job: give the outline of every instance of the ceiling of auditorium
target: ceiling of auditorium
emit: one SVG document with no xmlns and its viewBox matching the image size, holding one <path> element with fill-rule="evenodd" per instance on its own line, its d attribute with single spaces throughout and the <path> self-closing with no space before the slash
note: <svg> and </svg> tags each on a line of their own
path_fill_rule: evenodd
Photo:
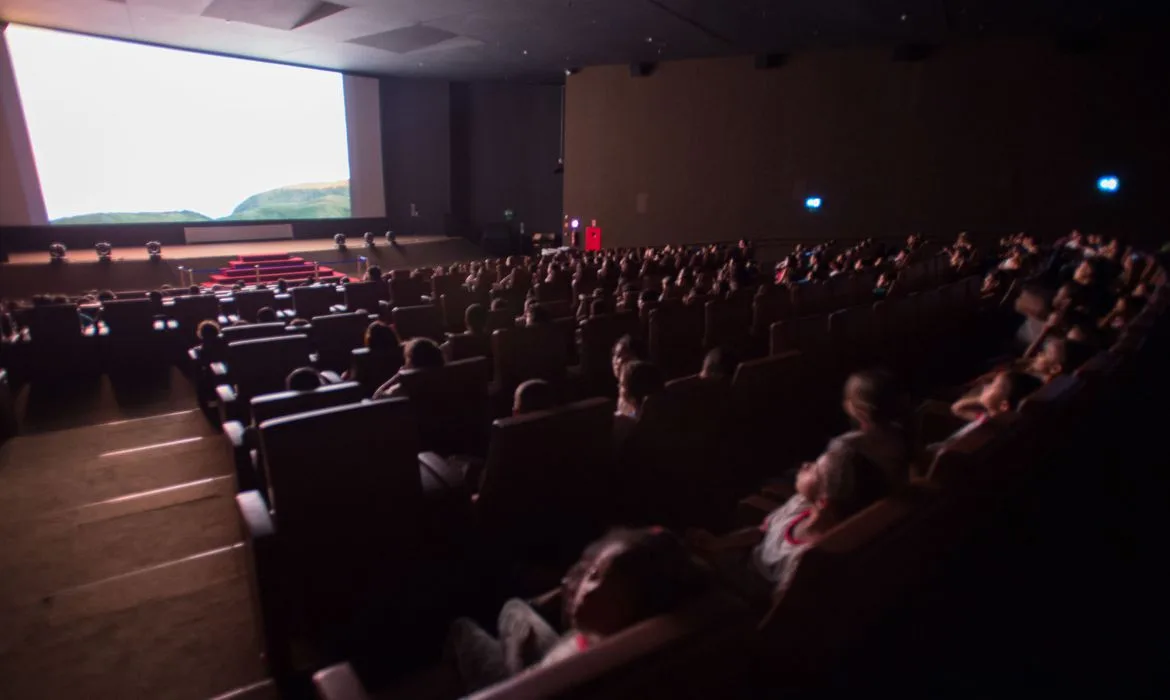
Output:
<svg viewBox="0 0 1170 700">
<path fill-rule="evenodd" d="M 988 35 L 1035 34 L 1076 37 L 1117 28 L 1140 27 L 1167 20 L 1170 3 L 1139 0 L 0 0 L 0 19 L 183 48 L 370 74 L 478 79 L 556 80 L 570 67 L 860 45 L 934 44 Z"/>
</svg>

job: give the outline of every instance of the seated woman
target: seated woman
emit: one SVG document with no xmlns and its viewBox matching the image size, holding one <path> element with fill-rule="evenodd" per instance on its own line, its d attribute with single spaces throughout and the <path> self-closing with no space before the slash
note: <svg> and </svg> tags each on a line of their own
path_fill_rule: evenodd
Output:
<svg viewBox="0 0 1170 700">
<path fill-rule="evenodd" d="M 404 362 L 401 370 L 422 370 L 443 367 L 445 363 L 443 355 L 438 345 L 432 340 L 428 338 L 414 338 L 407 342 L 403 347 Z M 372 398 L 375 399 L 405 396 L 405 391 L 400 383 L 400 371 L 383 384 L 374 394 Z"/>
<path fill-rule="evenodd" d="M 528 604 L 515 598 L 506 602 L 499 613 L 495 638 L 468 617 L 455 620 L 449 631 L 446 650 L 467 693 L 501 682 L 528 669 L 546 667 L 587 650 L 602 641 L 652 617 L 672 612 L 709 589 L 709 577 L 674 534 L 657 527 L 633 530 L 616 530 L 589 546 L 564 578 L 561 593 L 565 633 L 560 633 Z"/>
<path fill-rule="evenodd" d="M 728 584 L 747 598 L 762 605 L 767 604 L 773 594 L 783 590 L 790 580 L 803 552 L 835 527 L 890 493 L 889 481 L 882 469 L 864 456 L 856 446 L 840 438 L 834 438 L 815 462 L 806 463 L 799 471 L 796 481 L 796 494 L 765 518 L 761 526 L 718 537 L 704 531 L 688 532 L 688 541 L 699 553 L 710 561 Z"/>
</svg>

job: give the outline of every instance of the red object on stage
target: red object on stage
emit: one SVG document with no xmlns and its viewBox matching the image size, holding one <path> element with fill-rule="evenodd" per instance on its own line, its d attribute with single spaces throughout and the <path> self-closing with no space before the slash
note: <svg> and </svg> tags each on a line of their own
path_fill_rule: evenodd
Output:
<svg viewBox="0 0 1170 700">
<path fill-rule="evenodd" d="M 596 251 L 601 249 L 602 245 L 602 231 L 600 227 L 592 226 L 586 228 L 585 247 L 586 251 Z"/>
</svg>

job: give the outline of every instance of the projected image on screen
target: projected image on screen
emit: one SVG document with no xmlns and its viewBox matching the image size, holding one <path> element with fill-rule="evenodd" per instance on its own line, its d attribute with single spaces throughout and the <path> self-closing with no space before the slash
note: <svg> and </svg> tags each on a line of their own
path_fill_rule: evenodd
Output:
<svg viewBox="0 0 1170 700">
<path fill-rule="evenodd" d="M 187 52 L 12 25 L 6 34 L 48 215 L 53 224 L 228 221 L 350 217 L 349 167 L 342 74 Z"/>
</svg>

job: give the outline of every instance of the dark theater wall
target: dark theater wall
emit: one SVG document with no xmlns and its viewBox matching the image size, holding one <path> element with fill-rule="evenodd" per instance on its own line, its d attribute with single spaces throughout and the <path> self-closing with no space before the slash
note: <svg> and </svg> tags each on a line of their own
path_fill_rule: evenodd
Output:
<svg viewBox="0 0 1170 700">
<path fill-rule="evenodd" d="M 948 46 L 922 62 L 893 61 L 891 49 L 842 50 L 796 55 L 780 68 L 757 70 L 751 57 L 663 63 L 651 77 L 632 78 L 626 66 L 591 68 L 568 78 L 565 212 L 600 222 L 607 247 L 750 237 L 847 237 L 898 234 L 915 230 L 949 236 L 958 230 L 1062 232 L 1072 225 L 1122 230 L 1137 235 L 1162 236 L 1162 201 L 1170 187 L 1170 94 L 1166 50 L 1154 37 L 1112 38 L 1103 48 L 1084 54 L 1062 53 L 1051 40 L 1018 40 Z M 1096 178 L 1107 171 L 1121 176 L 1122 190 L 1111 199 L 1096 193 Z M 813 215 L 802 206 L 809 193 L 823 197 L 823 210 Z"/>
</svg>

